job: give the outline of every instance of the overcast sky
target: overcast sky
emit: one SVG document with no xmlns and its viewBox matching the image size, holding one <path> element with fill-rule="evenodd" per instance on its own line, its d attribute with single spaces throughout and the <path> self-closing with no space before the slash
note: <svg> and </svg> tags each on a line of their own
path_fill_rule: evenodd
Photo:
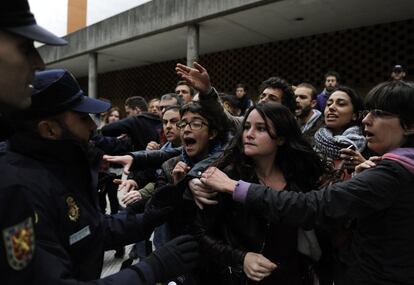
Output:
<svg viewBox="0 0 414 285">
<path fill-rule="evenodd" d="M 63 36 L 66 35 L 67 27 L 67 12 L 68 0 L 29 0 L 31 10 L 35 16 L 38 24 L 53 32 L 59 36 Z M 87 26 L 117 14 L 152 0 L 87 0 L 88 3 Z"/>
</svg>

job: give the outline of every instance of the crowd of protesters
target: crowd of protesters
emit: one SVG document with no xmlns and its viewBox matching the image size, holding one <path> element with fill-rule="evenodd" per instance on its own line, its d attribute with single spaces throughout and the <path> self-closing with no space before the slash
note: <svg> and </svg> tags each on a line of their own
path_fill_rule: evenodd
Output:
<svg viewBox="0 0 414 285">
<path fill-rule="evenodd" d="M 293 86 L 278 76 L 263 81 L 259 88 L 260 94 L 257 103 L 249 102 L 245 110 L 245 85 L 238 84 L 233 94 L 219 93 L 211 85 L 207 71 L 196 62 L 193 68 L 178 64 L 175 72 L 187 81 L 177 83 L 193 97 L 188 103 L 184 103 L 180 91 L 171 106 L 159 111 L 162 128 L 157 141 L 149 141 L 145 150 L 131 152 L 126 155 L 104 156 L 105 161 L 124 166 L 129 178 L 121 182 L 127 211 L 141 212 L 152 203 L 151 196 L 168 184 L 171 191 L 164 200 L 170 202 L 175 211 L 154 231 L 153 246 L 157 248 L 172 238 L 182 234 L 191 234 L 199 241 L 201 256 L 197 268 L 173 281 L 185 284 L 242 284 L 253 282 L 264 284 L 377 284 L 410 283 L 414 276 L 399 266 L 412 267 L 410 257 L 413 253 L 408 241 L 414 235 L 408 227 L 411 217 L 407 207 L 413 201 L 408 187 L 412 178 L 414 151 L 412 147 L 413 119 L 411 114 L 414 85 L 399 78 L 393 78 L 374 87 L 364 98 L 351 88 L 340 84 L 338 72 L 328 72 L 325 76 L 325 88 L 319 95 L 311 83 L 303 83 Z M 401 66 L 396 66 L 392 73 L 402 74 L 403 70 Z M 402 251 L 398 258 L 394 254 L 398 249 Z M 405 246 L 400 248 L 402 241 L 406 241 Z"/>
<path fill-rule="evenodd" d="M 279 76 L 271 77 L 260 83 L 257 103 L 251 99 L 244 84 L 239 83 L 231 94 L 222 93 L 213 87 L 207 69 L 195 62 L 193 67 L 178 64 L 174 72 L 182 79 L 169 93 L 147 100 L 139 95 L 128 98 L 123 106 L 111 106 L 109 101 L 88 98 L 70 72 L 61 68 L 43 71 L 44 65 L 33 45 L 33 40 L 58 45 L 66 43 L 37 25 L 25 0 L 18 0 L 2 11 L 0 31 L 0 116 L 4 138 L 0 145 L 0 162 L 2 177 L 0 184 L 0 268 L 2 284 L 151 284 L 162 282 L 179 284 L 414 284 L 414 191 L 414 82 L 404 81 L 406 74 L 401 64 L 394 66 L 389 81 L 376 84 L 365 96 L 342 84 L 338 72 L 325 73 L 324 88 L 319 94 L 311 83 L 305 82 L 293 86 Z M 124 257 L 126 244 L 135 244 L 119 272 L 100 279 L 104 250 L 116 249 L 114 258 Z M 122 118 L 121 107 L 126 109 L 127 118 Z"/>
</svg>

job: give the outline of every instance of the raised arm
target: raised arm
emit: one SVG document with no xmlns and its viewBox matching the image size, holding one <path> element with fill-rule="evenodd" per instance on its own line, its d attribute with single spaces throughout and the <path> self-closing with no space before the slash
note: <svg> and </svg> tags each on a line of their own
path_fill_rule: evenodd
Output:
<svg viewBox="0 0 414 285">
<path fill-rule="evenodd" d="M 206 69 L 202 66 L 196 62 L 194 64 L 194 68 L 180 64 L 177 64 L 176 71 L 178 75 L 179 75 L 196 89 L 200 92 L 199 97 L 199 101 L 203 108 L 219 116 L 223 116 L 223 121 L 229 127 L 235 130 L 241 127 L 242 117 L 235 117 L 226 111 L 224 109 L 221 103 L 217 92 L 211 85 L 210 78 Z"/>
<path fill-rule="evenodd" d="M 177 74 L 181 76 L 181 77 L 189 83 L 202 94 L 208 94 L 211 89 L 210 77 L 206 69 L 202 66 L 196 62 L 194 62 L 194 68 L 181 64 L 177 64 L 176 69 Z"/>
</svg>

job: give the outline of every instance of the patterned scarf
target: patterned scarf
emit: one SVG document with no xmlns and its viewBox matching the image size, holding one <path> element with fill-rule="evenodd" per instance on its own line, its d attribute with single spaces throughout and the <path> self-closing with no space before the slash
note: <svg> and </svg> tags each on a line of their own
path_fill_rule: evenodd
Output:
<svg viewBox="0 0 414 285">
<path fill-rule="evenodd" d="M 334 160 L 340 158 L 340 149 L 350 145 L 353 145 L 359 152 L 363 151 L 366 145 L 366 140 L 359 126 L 353 126 L 347 129 L 340 135 L 333 135 L 332 131 L 325 126 L 322 126 L 315 134 L 315 144 L 314 149 L 318 152 L 329 158 Z"/>
</svg>

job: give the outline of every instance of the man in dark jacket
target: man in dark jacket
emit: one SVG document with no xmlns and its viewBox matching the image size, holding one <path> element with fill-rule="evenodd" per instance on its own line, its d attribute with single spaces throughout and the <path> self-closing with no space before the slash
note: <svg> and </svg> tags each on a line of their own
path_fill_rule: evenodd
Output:
<svg viewBox="0 0 414 285">
<path fill-rule="evenodd" d="M 317 101 L 316 108 L 323 113 L 326 105 L 326 102 L 331 94 L 333 93 L 334 89 L 338 86 L 340 78 L 338 77 L 340 77 L 338 73 L 334 71 L 329 71 L 325 74 L 324 79 L 324 85 L 325 87 L 323 91 L 317 95 Z"/>
<path fill-rule="evenodd" d="M 97 149 L 90 148 L 88 143 L 96 126 L 88 113 L 100 113 L 111 107 L 108 103 L 86 97 L 71 74 L 64 70 L 51 70 L 37 73 L 33 86 L 32 107 L 16 116 L 16 133 L 10 138 L 8 150 L 0 159 L 0 168 L 7 170 L 8 181 L 0 181 L 0 189 L 24 188 L 33 204 L 35 211 L 33 221 L 36 238 L 35 276 L 32 282 L 39 284 L 79 284 L 79 282 L 90 282 L 94 284 L 153 284 L 173 277 L 191 269 L 197 258 L 197 245 L 190 236 L 179 237 L 141 262 L 107 278 L 100 279 L 104 250 L 114 246 L 128 244 L 146 237 L 171 211 L 162 205 L 155 208 L 148 208 L 144 214 L 138 215 L 126 212 L 111 216 L 105 216 L 100 213 L 97 198 L 97 171 L 99 167 L 101 155 Z M 23 223 L 21 232 L 16 236 L 13 231 L 2 232 L 7 244 L 19 243 L 26 245 L 33 244 L 32 236 L 29 232 L 27 223 Z M 14 262 L 18 267 L 20 254 L 16 254 Z"/>
<path fill-rule="evenodd" d="M 137 115 L 127 117 L 127 118 L 108 124 L 102 128 L 102 134 L 105 136 L 110 136 L 115 137 L 119 136 L 123 134 L 127 134 L 130 138 L 132 143 L 133 150 L 144 150 L 149 142 L 152 141 L 160 142 L 160 137 L 162 126 L 161 120 L 158 115 L 150 112 L 147 112 L 146 105 L 143 105 L 139 108 L 142 112 Z"/>
</svg>

